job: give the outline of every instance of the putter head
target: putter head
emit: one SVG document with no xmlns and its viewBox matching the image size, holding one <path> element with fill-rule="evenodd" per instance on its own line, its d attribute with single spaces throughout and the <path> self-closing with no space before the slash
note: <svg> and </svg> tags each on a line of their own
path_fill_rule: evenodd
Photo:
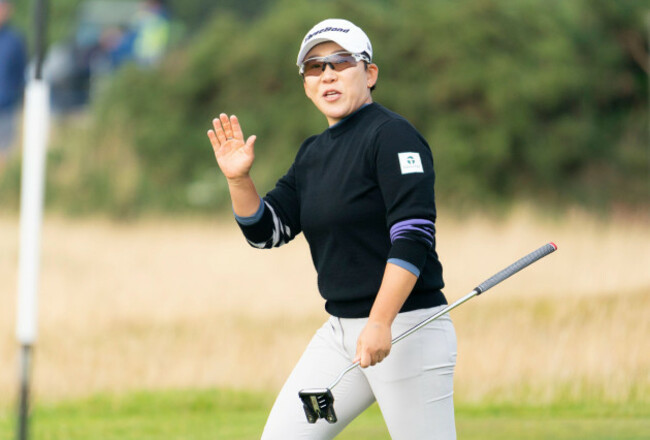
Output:
<svg viewBox="0 0 650 440">
<path fill-rule="evenodd" d="M 324 418 L 330 423 L 335 423 L 337 419 L 333 406 L 334 400 L 333 394 L 329 388 L 323 388 L 321 389 L 304 389 L 299 392 L 299 396 L 303 404 L 303 408 L 308 422 L 313 424 L 320 418 Z"/>
</svg>

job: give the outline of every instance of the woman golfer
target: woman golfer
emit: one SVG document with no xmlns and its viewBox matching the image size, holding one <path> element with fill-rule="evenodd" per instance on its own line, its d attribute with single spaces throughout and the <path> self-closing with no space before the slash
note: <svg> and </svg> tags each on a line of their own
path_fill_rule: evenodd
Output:
<svg viewBox="0 0 650 440">
<path fill-rule="evenodd" d="M 249 175 L 254 158 L 255 135 L 245 139 L 237 117 L 223 114 L 213 120 L 214 129 L 207 132 L 220 168 L 227 180 L 236 219 L 248 242 L 256 248 L 270 248 L 286 244 L 302 231 L 305 235 L 318 276 L 318 287 L 331 318 L 317 331 L 278 396 L 267 421 L 262 440 L 331 439 L 376 400 L 393 440 L 454 439 L 453 375 L 456 358 L 456 336 L 451 320 L 445 315 L 391 349 L 391 339 L 444 307 L 446 300 L 442 292 L 442 268 L 435 250 L 434 172 L 432 154 L 426 141 L 406 119 L 373 102 L 371 92 L 378 79 L 378 66 L 372 63 L 373 50 L 369 39 L 361 29 L 345 19 L 328 19 L 314 26 L 302 41 L 297 60 L 306 95 L 327 119 L 328 129 L 303 141 L 291 167 L 268 194 L 261 199 Z M 299 389 L 328 385 L 347 365 L 358 360 L 361 367 L 349 372 L 333 391 L 339 423 L 308 423 L 298 396 Z"/>
</svg>

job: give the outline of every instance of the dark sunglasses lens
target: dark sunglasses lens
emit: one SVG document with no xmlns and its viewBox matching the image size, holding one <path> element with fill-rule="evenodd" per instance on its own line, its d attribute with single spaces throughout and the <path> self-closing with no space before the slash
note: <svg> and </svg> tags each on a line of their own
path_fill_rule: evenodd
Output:
<svg viewBox="0 0 650 440">
<path fill-rule="evenodd" d="M 304 63 L 303 68 L 303 74 L 306 76 L 318 76 L 322 73 L 323 69 L 323 63 L 320 61 L 313 60 L 315 61 L 308 61 Z"/>
<path fill-rule="evenodd" d="M 340 71 L 356 66 L 357 62 L 352 56 L 340 56 L 332 60 L 332 64 L 336 71 Z"/>
<path fill-rule="evenodd" d="M 306 61 L 303 66 L 303 76 L 319 76 L 325 69 L 323 68 L 328 65 L 332 67 L 335 71 L 339 72 L 357 65 L 357 62 L 353 56 L 347 55 L 334 55 L 316 59 L 310 61 Z"/>
</svg>

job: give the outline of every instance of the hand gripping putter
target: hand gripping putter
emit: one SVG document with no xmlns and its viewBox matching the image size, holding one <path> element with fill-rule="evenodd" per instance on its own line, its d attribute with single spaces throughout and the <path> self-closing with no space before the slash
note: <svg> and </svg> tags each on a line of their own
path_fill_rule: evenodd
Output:
<svg viewBox="0 0 650 440">
<path fill-rule="evenodd" d="M 483 282 L 475 288 L 471 292 L 432 316 L 417 324 L 408 330 L 396 337 L 391 341 L 393 345 L 410 335 L 472 298 L 483 293 L 516 273 L 542 258 L 557 250 L 557 246 L 551 242 L 530 253 Z M 298 393 L 303 404 L 303 408 L 308 422 L 314 424 L 319 418 L 324 418 L 330 423 L 337 423 L 337 417 L 333 407 L 334 398 L 331 390 L 339 383 L 345 374 L 360 365 L 358 361 L 345 368 L 333 382 L 326 388 L 303 389 Z"/>
</svg>

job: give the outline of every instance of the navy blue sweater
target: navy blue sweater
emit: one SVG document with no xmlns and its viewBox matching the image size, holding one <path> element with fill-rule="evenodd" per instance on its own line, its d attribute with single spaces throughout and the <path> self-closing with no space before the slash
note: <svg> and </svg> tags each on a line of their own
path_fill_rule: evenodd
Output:
<svg viewBox="0 0 650 440">
<path fill-rule="evenodd" d="M 428 144 L 408 121 L 378 104 L 374 103 L 364 107 L 346 119 L 304 142 L 288 172 L 265 197 L 254 222 L 240 220 L 239 224 L 250 245 L 261 248 L 269 248 L 286 243 L 304 231 L 318 276 L 319 291 L 326 301 L 326 311 L 339 317 L 367 317 L 375 299 L 388 261 L 399 265 L 419 276 L 401 311 L 405 311 L 447 304 L 441 290 L 443 286 L 442 268 L 435 250 L 435 218 L 433 158 Z"/>
</svg>

